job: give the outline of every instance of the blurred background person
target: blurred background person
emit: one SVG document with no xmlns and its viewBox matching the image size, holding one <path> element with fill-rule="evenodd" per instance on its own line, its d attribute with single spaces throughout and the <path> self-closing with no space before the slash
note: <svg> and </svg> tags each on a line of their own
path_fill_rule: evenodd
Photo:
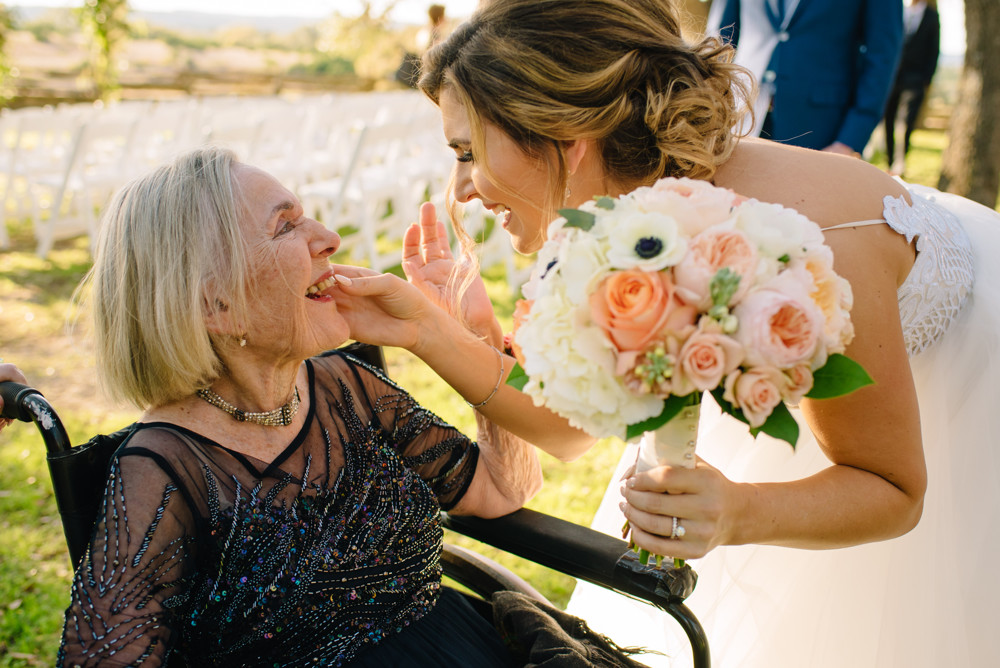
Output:
<svg viewBox="0 0 1000 668">
<path fill-rule="evenodd" d="M 420 75 L 420 59 L 422 54 L 441 41 L 447 35 L 446 24 L 446 7 L 441 4 L 431 4 L 428 8 L 428 23 L 416 34 L 416 52 L 406 51 L 394 76 L 395 80 L 411 88 L 415 88 Z"/>
<path fill-rule="evenodd" d="M 428 8 L 428 24 L 419 31 L 417 37 L 417 46 L 421 53 L 426 51 L 441 41 L 447 35 L 446 26 L 446 9 L 444 5 L 440 4 L 431 4 Z"/>
<path fill-rule="evenodd" d="M 915 128 L 928 90 L 937 67 L 940 49 L 940 23 L 936 0 L 904 0 L 904 37 L 900 61 L 893 86 L 888 99 L 884 116 L 884 124 L 887 160 L 889 164 L 889 173 L 895 176 L 902 176 L 905 170 L 905 157 L 909 151 L 912 132 Z M 896 142 L 897 130 L 903 133 L 902 142 Z"/>
<path fill-rule="evenodd" d="M 881 119 L 900 54 L 902 42 L 902 6 L 899 0 L 714 0 L 708 17 L 707 34 L 717 34 L 736 47 L 735 62 L 749 69 L 759 86 L 752 135 L 800 146 L 859 156 Z"/>
</svg>

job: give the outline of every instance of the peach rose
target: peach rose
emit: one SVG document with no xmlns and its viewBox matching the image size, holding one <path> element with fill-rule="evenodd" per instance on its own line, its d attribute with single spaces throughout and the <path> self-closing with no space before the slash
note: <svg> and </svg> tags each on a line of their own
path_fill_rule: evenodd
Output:
<svg viewBox="0 0 1000 668">
<path fill-rule="evenodd" d="M 737 230 L 721 227 L 715 227 L 704 231 L 691 240 L 687 255 L 674 267 L 674 279 L 679 293 L 683 299 L 703 310 L 710 308 L 712 303 L 709 287 L 712 279 L 719 270 L 727 267 L 742 278 L 729 304 L 737 304 L 752 286 L 758 261 L 757 250 L 745 235 Z"/>
<path fill-rule="evenodd" d="M 762 425 L 782 399 L 782 391 L 787 379 L 778 369 L 768 366 L 752 368 L 743 372 L 737 371 L 726 377 L 723 398 L 741 410 L 751 427 L 758 427 Z"/>
<path fill-rule="evenodd" d="M 822 313 L 825 321 L 824 332 L 824 341 L 828 352 L 842 352 L 854 337 L 854 330 L 849 315 L 850 310 L 853 305 L 853 296 L 850 284 L 834 272 L 832 253 L 824 246 L 822 252 L 809 253 L 804 260 L 804 267 L 813 278 L 814 290 L 809 294 Z"/>
<path fill-rule="evenodd" d="M 813 383 L 813 376 L 811 368 L 808 364 L 799 364 L 785 371 L 785 375 L 788 381 L 783 390 L 782 396 L 783 400 L 792 405 L 796 405 L 800 403 L 802 398 L 812 389 Z"/>
<path fill-rule="evenodd" d="M 693 307 L 686 305 L 677 298 L 673 285 L 667 272 L 647 272 L 639 270 L 628 270 L 612 273 L 600 283 L 590 298 L 591 315 L 593 319 L 606 333 L 619 351 L 632 351 L 641 350 L 665 331 L 677 331 L 695 322 L 696 312 Z"/>
<path fill-rule="evenodd" d="M 811 361 L 818 351 L 824 324 L 822 314 L 809 296 L 812 285 L 808 274 L 786 270 L 760 290 L 751 293 L 733 310 L 740 324 L 735 336 L 745 348 L 748 362 L 752 365 L 772 365 L 784 370 L 798 364 Z"/>
<path fill-rule="evenodd" d="M 643 196 L 649 201 L 650 210 L 666 210 L 671 211 L 688 236 L 695 236 L 700 232 L 731 217 L 733 208 L 745 199 L 730 190 L 717 187 L 705 181 L 683 178 L 672 178 L 668 177 L 655 182 Z M 661 209 L 665 205 L 669 207 Z"/>
<path fill-rule="evenodd" d="M 699 329 L 690 336 L 681 348 L 678 358 L 679 373 L 674 379 L 676 394 L 685 395 L 695 390 L 706 391 L 716 388 L 725 376 L 737 369 L 744 357 L 742 346 L 732 338 L 718 331 Z"/>
</svg>

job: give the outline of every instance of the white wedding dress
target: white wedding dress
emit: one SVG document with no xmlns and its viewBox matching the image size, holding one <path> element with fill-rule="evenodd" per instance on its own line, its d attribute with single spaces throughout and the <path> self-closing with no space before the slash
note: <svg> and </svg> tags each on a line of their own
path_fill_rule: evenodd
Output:
<svg viewBox="0 0 1000 668">
<path fill-rule="evenodd" d="M 919 401 L 929 482 L 920 525 L 902 538 L 845 549 L 814 551 L 765 546 L 722 547 L 691 564 L 700 577 L 688 604 L 707 630 L 714 668 L 954 668 L 1000 666 L 1000 632 L 995 621 L 1000 598 L 1000 342 L 1000 215 L 969 200 L 908 184 L 915 205 L 886 197 L 885 219 L 898 233 L 917 238 L 918 259 L 897 295 Z M 829 464 L 804 424 L 796 450 L 763 435 L 753 442 L 744 425 L 724 416 L 708 396 L 702 410 L 698 454 L 733 480 L 776 481 L 802 478 Z M 622 645 L 644 646 L 665 653 L 636 657 L 651 666 L 692 666 L 688 641 L 670 617 L 651 607 L 579 582 L 567 609 Z M 594 527 L 620 538 L 620 476 L 635 457 L 634 446 L 627 449 L 595 517 Z"/>
</svg>

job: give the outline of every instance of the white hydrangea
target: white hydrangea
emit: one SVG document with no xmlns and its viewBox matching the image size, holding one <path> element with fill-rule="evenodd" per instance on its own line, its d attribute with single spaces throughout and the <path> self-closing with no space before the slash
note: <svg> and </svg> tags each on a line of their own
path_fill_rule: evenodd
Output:
<svg viewBox="0 0 1000 668">
<path fill-rule="evenodd" d="M 567 294 L 580 286 L 570 286 L 563 272 L 550 274 L 536 292 L 531 312 L 517 332 L 517 341 L 524 357 L 524 369 L 530 379 L 523 389 L 540 405 L 544 405 L 566 418 L 575 426 L 593 435 L 624 437 L 627 426 L 656 415 L 662 410 L 663 401 L 653 396 L 636 396 L 628 390 L 614 372 L 616 360 L 614 347 L 603 332 L 590 321 L 589 306 L 585 294 L 581 304 L 572 302 Z"/>
</svg>

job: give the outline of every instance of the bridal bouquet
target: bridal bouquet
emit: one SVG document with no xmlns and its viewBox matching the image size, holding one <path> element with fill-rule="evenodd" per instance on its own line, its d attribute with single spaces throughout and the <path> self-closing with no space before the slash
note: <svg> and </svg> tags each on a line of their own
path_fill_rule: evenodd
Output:
<svg viewBox="0 0 1000 668">
<path fill-rule="evenodd" d="M 843 395 L 872 381 L 860 366 L 842 354 L 854 334 L 849 314 L 853 298 L 849 283 L 833 271 L 833 257 L 817 225 L 792 209 L 744 198 L 703 181 L 669 178 L 617 198 L 600 197 L 578 208 L 560 210 L 516 309 L 512 347 L 519 363 L 508 381 L 594 437 L 616 436 L 628 440 L 643 436 L 636 468 L 640 471 L 662 464 L 693 466 L 698 409 L 703 392 L 710 392 L 723 411 L 748 424 L 752 435 L 762 432 L 795 445 L 799 428 L 786 406 L 806 397 L 825 398 Z"/>
</svg>

